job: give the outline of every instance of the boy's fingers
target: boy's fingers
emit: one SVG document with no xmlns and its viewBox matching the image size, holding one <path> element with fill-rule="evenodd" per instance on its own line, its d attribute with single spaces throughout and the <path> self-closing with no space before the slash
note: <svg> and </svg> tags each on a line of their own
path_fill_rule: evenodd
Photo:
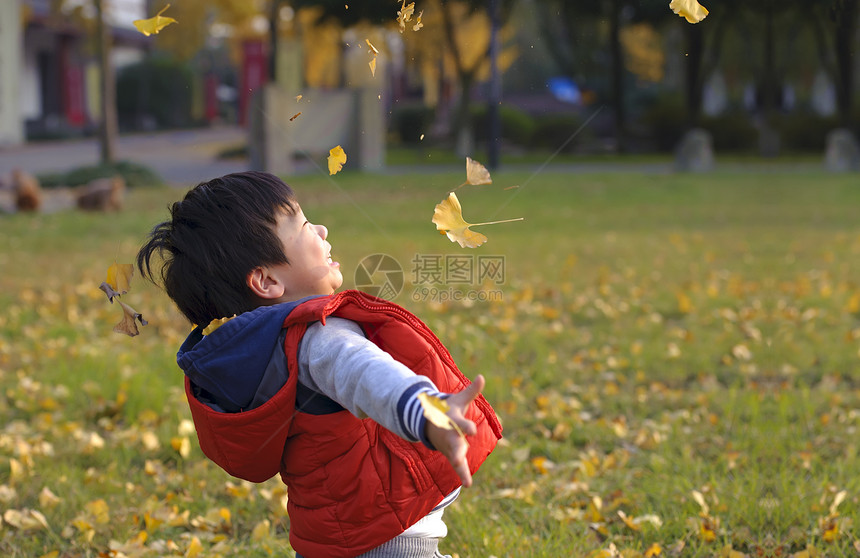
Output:
<svg viewBox="0 0 860 558">
<path fill-rule="evenodd" d="M 475 377 L 474 381 L 461 392 L 466 398 L 466 404 L 471 403 L 480 394 L 483 389 L 485 385 L 485 380 L 483 375 L 479 375 Z"/>
</svg>

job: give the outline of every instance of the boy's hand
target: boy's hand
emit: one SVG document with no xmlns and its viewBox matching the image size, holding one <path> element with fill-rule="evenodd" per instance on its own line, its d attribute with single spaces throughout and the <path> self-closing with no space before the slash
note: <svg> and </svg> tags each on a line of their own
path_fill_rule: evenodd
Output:
<svg viewBox="0 0 860 558">
<path fill-rule="evenodd" d="M 428 439 L 436 449 L 445 455 L 460 478 L 464 487 L 471 487 L 472 480 L 466 456 L 468 448 L 468 442 L 453 429 L 443 429 L 427 421 L 425 431 Z M 475 423 L 465 418 L 464 413 L 469 406 L 481 392 L 485 384 L 483 375 L 478 375 L 470 385 L 460 392 L 453 394 L 445 400 L 449 407 L 447 414 L 466 435 L 474 435 L 478 432 Z"/>
</svg>

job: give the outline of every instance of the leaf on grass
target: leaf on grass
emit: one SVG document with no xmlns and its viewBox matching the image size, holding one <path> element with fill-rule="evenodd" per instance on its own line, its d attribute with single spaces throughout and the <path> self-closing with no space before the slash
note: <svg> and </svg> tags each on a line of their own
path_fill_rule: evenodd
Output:
<svg viewBox="0 0 860 558">
<path fill-rule="evenodd" d="M 486 236 L 470 229 L 469 227 L 523 220 L 521 218 L 473 224 L 465 221 L 462 215 L 462 208 L 455 192 L 450 192 L 447 198 L 435 206 L 432 222 L 436 225 L 436 229 L 445 234 L 453 242 L 458 242 L 460 246 L 473 248 L 479 246 L 488 240 Z"/>
<path fill-rule="evenodd" d="M 702 21 L 709 13 L 707 9 L 702 6 L 695 0 L 671 0 L 669 6 L 672 11 L 681 17 L 684 17 L 689 23 L 694 24 Z"/>
<path fill-rule="evenodd" d="M 340 171 L 347 160 L 347 157 L 342 147 L 339 145 L 330 150 L 330 153 L 328 157 L 328 168 L 330 175 L 333 175 Z"/>
<path fill-rule="evenodd" d="M 831 505 L 829 509 L 830 515 L 834 516 L 838 515 L 837 508 L 844 500 L 847 496 L 847 491 L 843 490 L 836 494 L 834 501 Z"/>
<path fill-rule="evenodd" d="M 473 185 L 477 185 L 492 184 L 492 180 L 489 172 L 484 165 L 466 156 L 466 165 L 467 183 Z"/>
<path fill-rule="evenodd" d="M 22 531 L 33 531 L 47 529 L 49 528 L 45 516 L 40 512 L 36 510 L 25 509 L 21 510 L 9 509 L 4 512 L 3 517 L 4 521 L 10 526 Z"/>
<path fill-rule="evenodd" d="M 457 425 L 447 414 L 449 407 L 447 403 L 439 397 L 427 394 L 426 392 L 420 392 L 417 397 L 423 409 L 423 413 L 426 419 L 437 427 L 447 430 L 456 430 L 460 436 L 464 437 L 463 433 Z"/>
<path fill-rule="evenodd" d="M 662 554 L 662 547 L 657 543 L 653 543 L 646 551 L 644 555 L 645 558 L 651 558 L 663 555 Z"/>
<path fill-rule="evenodd" d="M 147 325 L 148 323 L 140 313 L 121 301 L 118 301 L 123 310 L 123 317 L 121 321 L 114 326 L 113 331 L 119 333 L 123 333 L 131 337 L 139 335 L 139 330 L 136 323 L 139 321 L 141 326 Z"/>
<path fill-rule="evenodd" d="M 175 19 L 160 15 L 164 12 L 171 6 L 168 4 L 158 12 L 157 15 L 151 18 L 133 21 L 133 23 L 139 32 L 147 36 L 159 33 L 163 28 L 172 23 L 178 23 Z"/>
</svg>

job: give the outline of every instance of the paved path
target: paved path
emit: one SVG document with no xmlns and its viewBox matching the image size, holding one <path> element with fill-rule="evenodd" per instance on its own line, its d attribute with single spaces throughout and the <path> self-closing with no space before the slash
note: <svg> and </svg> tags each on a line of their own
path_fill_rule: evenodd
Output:
<svg viewBox="0 0 860 558">
<path fill-rule="evenodd" d="M 153 168 L 170 184 L 180 187 L 190 187 L 201 181 L 232 172 L 248 170 L 249 166 L 247 159 L 217 160 L 217 154 L 225 149 L 246 144 L 246 131 L 242 128 L 231 126 L 220 127 L 126 135 L 120 137 L 117 150 L 117 159 L 134 161 Z M 92 138 L 74 140 L 32 143 L 21 146 L 0 148 L 0 182 L 16 167 L 34 174 L 66 171 L 83 166 L 97 164 L 99 156 L 98 140 Z M 671 162 L 633 162 L 629 163 L 605 162 L 558 163 L 551 161 L 547 164 L 502 164 L 502 170 L 538 173 L 544 170 L 574 174 L 594 172 L 611 172 L 649 174 L 670 174 L 674 172 Z M 716 163 L 715 172 L 750 172 L 754 173 L 819 171 L 822 163 L 804 162 L 793 164 L 784 162 L 774 163 L 764 161 L 756 163 Z M 390 175 L 411 174 L 429 174 L 462 170 L 462 165 L 412 165 L 389 166 L 382 172 Z M 313 165 L 303 165 L 299 173 L 318 172 Z"/>
<path fill-rule="evenodd" d="M 224 149 L 245 144 L 245 130 L 237 127 L 218 127 L 212 128 L 127 135 L 119 137 L 116 159 L 133 161 L 150 167 L 160 174 L 167 182 L 177 186 L 190 186 L 212 177 L 249 169 L 246 159 L 217 160 L 216 155 Z M 99 159 L 99 147 L 96 138 L 87 138 L 75 140 L 31 143 L 20 146 L 0 148 L 0 177 L 7 175 L 15 167 L 34 174 L 68 171 L 78 167 L 97 164 Z"/>
</svg>

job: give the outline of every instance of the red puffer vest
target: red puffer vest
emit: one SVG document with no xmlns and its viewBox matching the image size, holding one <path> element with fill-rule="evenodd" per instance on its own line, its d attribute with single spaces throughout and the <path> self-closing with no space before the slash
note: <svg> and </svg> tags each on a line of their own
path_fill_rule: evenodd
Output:
<svg viewBox="0 0 860 558">
<path fill-rule="evenodd" d="M 429 377 L 441 392 L 459 392 L 469 383 L 443 345 L 424 323 L 400 306 L 357 291 L 345 291 L 335 295 L 308 300 L 294 309 L 283 323 L 287 330 L 284 349 L 290 374 L 286 384 L 274 397 L 259 407 L 240 413 L 219 413 L 196 399 L 186 378 L 186 391 L 202 451 L 231 475 L 254 482 L 263 482 L 278 472 L 289 490 L 290 543 L 297 552 L 309 558 L 336 558 L 356 556 L 390 540 L 422 518 L 461 483 L 442 453 L 429 450 L 420 443 L 408 443 L 370 419 L 359 419 L 346 410 L 322 415 L 305 414 L 295 409 L 298 368 L 297 350 L 308 325 L 331 315 L 351 320 L 361 325 L 366 337 L 416 373 Z M 480 395 L 465 414 L 477 424 L 477 434 L 468 438 L 470 446 L 467 457 L 473 475 L 501 438 L 501 426 L 489 403 Z"/>
</svg>

